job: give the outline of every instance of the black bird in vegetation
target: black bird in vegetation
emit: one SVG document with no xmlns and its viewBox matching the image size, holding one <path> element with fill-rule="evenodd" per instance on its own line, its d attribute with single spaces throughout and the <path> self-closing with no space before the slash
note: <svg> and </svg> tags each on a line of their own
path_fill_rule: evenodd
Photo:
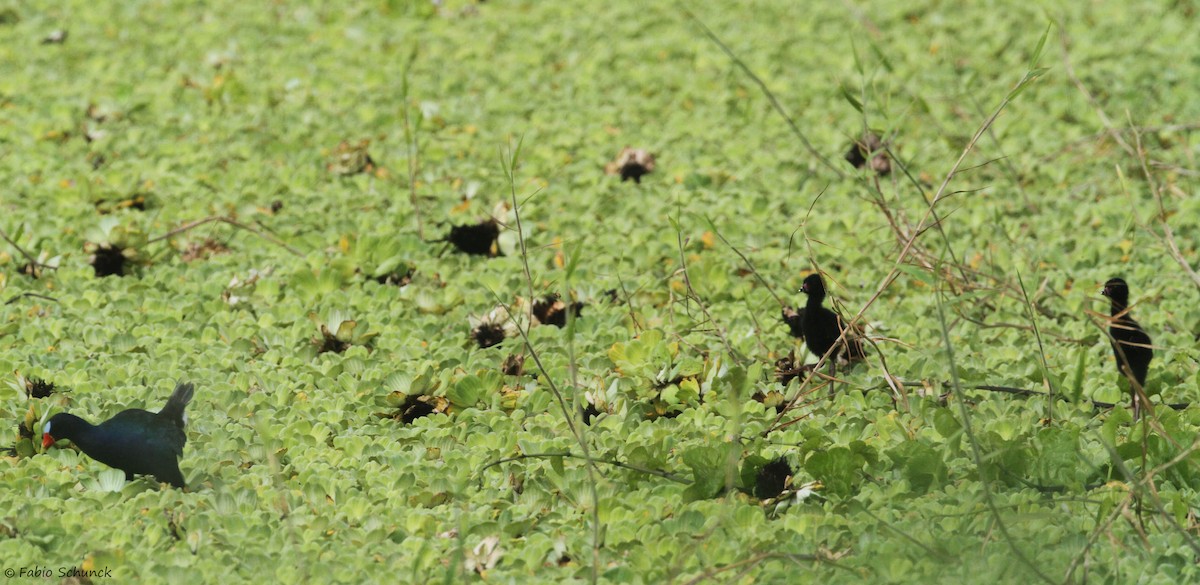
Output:
<svg viewBox="0 0 1200 585">
<path fill-rule="evenodd" d="M 827 354 L 842 335 L 845 325 L 840 316 L 822 305 L 827 293 L 822 279 L 819 274 L 814 273 L 805 278 L 801 289 L 808 297 L 803 313 L 803 331 L 806 344 L 812 353 L 819 358 Z M 865 355 L 861 342 L 853 332 L 847 332 L 839 347 L 829 358 L 831 363 L 840 358 L 849 361 L 863 359 Z"/>
<path fill-rule="evenodd" d="M 98 425 L 93 425 L 75 415 L 64 413 L 55 414 L 43 427 L 43 448 L 48 448 L 58 440 L 70 440 L 83 452 L 94 459 L 125 472 L 127 480 L 132 480 L 135 474 L 152 475 L 158 482 L 166 482 L 179 489 L 186 486 L 178 465 L 178 459 L 182 454 L 186 439 L 185 431 L 186 417 L 184 410 L 192 398 L 194 386 L 189 383 L 179 383 L 160 412 L 153 413 L 140 409 L 127 409 Z"/>
<path fill-rule="evenodd" d="M 1138 396 L 1144 389 L 1149 365 L 1153 357 L 1150 337 L 1129 314 L 1128 300 L 1129 292 L 1127 283 L 1122 278 L 1112 278 L 1105 283 L 1102 294 L 1111 300 L 1111 317 L 1109 333 L 1120 376 L 1131 381 L 1131 392 L 1132 407 L 1136 418 L 1140 410 Z"/>
</svg>

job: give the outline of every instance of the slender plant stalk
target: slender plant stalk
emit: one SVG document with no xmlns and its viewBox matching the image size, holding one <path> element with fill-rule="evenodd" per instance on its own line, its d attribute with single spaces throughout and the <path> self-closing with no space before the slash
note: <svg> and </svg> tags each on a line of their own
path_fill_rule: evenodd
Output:
<svg viewBox="0 0 1200 585">
<path fill-rule="evenodd" d="M 408 101 L 410 87 L 409 82 L 409 74 L 418 54 L 418 48 L 415 44 L 403 72 L 401 88 L 402 117 L 404 123 L 405 141 L 408 154 L 408 183 L 410 200 L 419 238 L 425 240 L 422 216 L 416 186 L 417 176 L 420 166 L 420 149 L 417 136 L 410 119 L 410 109 Z"/>
<path fill-rule="evenodd" d="M 1055 399 L 1055 390 L 1049 375 L 1050 369 L 1046 356 L 1045 349 L 1040 331 L 1034 311 L 1021 275 L 1017 270 L 1017 276 L 1020 286 L 1028 316 L 1036 338 L 1038 346 L 1040 363 L 1042 368 L 1043 381 L 1047 390 L 1046 413 L 1046 418 L 1049 422 L 1053 420 L 1053 407 Z"/>
<path fill-rule="evenodd" d="M 261 238 L 280 246 L 297 257 L 305 256 L 301 251 L 287 244 L 275 236 L 226 216 L 211 216 L 186 223 L 161 235 L 147 240 L 147 244 L 155 243 L 209 223 L 217 222 L 225 223 L 254 234 Z"/>
<path fill-rule="evenodd" d="M 598 471 L 587 440 L 582 431 L 575 422 L 575 417 L 562 392 L 545 367 L 538 353 L 530 341 L 526 329 L 518 325 L 518 329 L 528 351 L 558 402 L 566 423 L 580 447 L 588 476 L 589 493 L 592 505 L 591 515 L 592 531 L 592 560 L 590 574 L 591 582 L 595 585 L 599 579 L 600 551 L 602 547 L 602 526 L 600 522 L 597 482 Z M 503 160 L 505 173 L 509 184 L 511 201 L 517 230 L 523 268 L 529 292 L 529 322 L 532 323 L 532 302 L 534 295 L 534 284 L 529 263 L 527 246 L 524 236 L 520 211 L 520 203 L 517 199 L 515 173 L 519 158 L 522 142 L 519 140 L 515 148 L 510 148 Z"/>
<path fill-rule="evenodd" d="M 710 29 L 692 12 L 680 3 L 677 7 L 691 20 L 699 26 L 704 34 L 726 54 L 759 88 L 769 101 L 778 114 L 784 119 L 793 133 L 801 142 L 806 150 L 824 166 L 830 170 L 839 178 L 845 177 L 842 171 L 816 149 L 763 81 Z"/>
<path fill-rule="evenodd" d="M 942 297 L 939 291 L 936 295 L 939 321 L 943 344 L 946 351 L 954 391 L 964 432 L 968 439 L 975 465 L 979 472 L 979 481 L 985 501 L 997 526 L 1014 555 L 1026 568 L 1044 582 L 1050 584 L 1055 583 L 1037 567 L 1016 544 L 996 506 L 987 477 L 983 472 L 985 466 L 983 454 L 972 427 L 970 414 L 961 385 L 954 353 L 946 320 Z"/>
<path fill-rule="evenodd" d="M 666 479 L 673 482 L 687 485 L 692 483 L 690 480 L 663 470 L 646 468 L 633 465 L 610 459 L 591 459 L 596 463 L 600 463 Z M 559 457 L 563 458 L 586 459 L 568 451 L 562 452 L 538 453 L 523 454 L 494 461 L 479 469 L 479 474 L 493 467 L 506 463 L 528 459 L 542 459 Z"/>
</svg>

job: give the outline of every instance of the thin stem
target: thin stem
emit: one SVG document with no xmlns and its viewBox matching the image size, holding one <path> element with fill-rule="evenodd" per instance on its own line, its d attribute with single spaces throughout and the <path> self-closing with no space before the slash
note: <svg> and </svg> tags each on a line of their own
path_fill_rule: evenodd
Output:
<svg viewBox="0 0 1200 585">
<path fill-rule="evenodd" d="M 773 107 L 786 122 L 792 131 L 802 143 L 806 150 L 823 165 L 831 170 L 839 178 L 846 176 L 828 159 L 823 155 L 812 145 L 793 119 L 788 114 L 774 94 L 760 78 L 710 29 L 692 12 L 682 5 L 678 5 L 679 9 L 690 19 L 697 24 L 705 35 L 713 42 L 755 83 L 770 102 Z"/>
<path fill-rule="evenodd" d="M 595 463 L 601 463 L 630 470 L 636 472 L 659 477 L 678 483 L 687 485 L 692 483 L 690 480 L 663 470 L 645 468 L 610 459 L 589 459 Z M 588 459 L 565 450 L 565 452 L 535 453 L 518 455 L 513 457 L 505 458 L 491 462 L 479 469 L 480 474 L 491 468 L 505 463 L 530 459 L 541 459 L 559 457 L 577 459 Z"/>
<path fill-rule="evenodd" d="M 419 238 L 425 240 L 423 224 L 416 186 L 416 177 L 419 170 L 419 164 L 420 150 L 418 141 L 410 120 L 410 109 L 408 101 L 409 91 L 409 74 L 418 54 L 418 48 L 415 44 L 403 71 L 401 89 L 402 115 L 404 127 L 406 147 L 408 151 L 408 182 L 410 199 Z"/>
<path fill-rule="evenodd" d="M 941 293 L 935 295 L 937 301 L 938 315 L 943 344 L 946 352 L 964 432 L 968 438 L 976 468 L 981 471 L 985 468 L 984 457 L 980 448 L 972 427 L 970 414 L 967 408 L 961 385 L 954 353 L 946 320 Z M 980 474 L 980 484 L 983 496 L 996 524 L 1016 558 L 1041 580 L 1046 583 L 1054 583 L 1049 577 L 1041 572 L 1016 544 L 1000 514 L 992 495 L 988 479 Z"/>
<path fill-rule="evenodd" d="M 278 245 L 299 258 L 305 256 L 302 252 L 279 239 L 262 231 L 226 216 L 211 216 L 193 221 L 173 229 L 162 235 L 147 240 L 147 244 L 155 243 L 206 224 L 216 222 L 225 223 L 247 231 Z"/>
<path fill-rule="evenodd" d="M 525 344 L 527 350 L 552 391 L 561 408 L 565 421 L 580 447 L 586 462 L 585 468 L 588 476 L 589 493 L 592 505 L 591 513 L 593 558 L 590 569 L 590 578 L 593 585 L 599 582 L 600 550 L 602 546 L 602 527 L 600 521 L 596 463 L 591 454 L 589 445 L 581 430 L 577 425 L 573 414 L 562 392 L 549 373 L 529 339 L 527 330 L 517 323 L 517 328 Z M 504 169 L 509 185 L 521 254 L 521 259 L 529 293 L 529 324 L 533 321 L 532 309 L 534 294 L 534 284 L 529 263 L 527 245 L 522 227 L 520 207 L 515 188 L 515 171 L 519 158 L 522 142 L 519 140 L 515 149 L 510 149 L 504 163 Z"/>
<path fill-rule="evenodd" d="M 11 238 L 5 230 L 0 229 L 0 238 L 1 238 L 20 253 L 33 267 L 41 267 L 54 269 L 58 267 L 55 266 L 50 266 L 39 263 L 34 256 L 33 256 L 19 245 Z"/>
<path fill-rule="evenodd" d="M 1046 418 L 1051 421 L 1053 420 L 1053 408 L 1055 391 L 1049 375 L 1050 370 L 1046 356 L 1042 338 L 1032 306 L 1022 278 L 1019 271 L 1017 271 L 1018 282 L 1025 302 L 1025 306 L 1038 344 L 1040 362 L 1042 367 L 1043 381 L 1047 389 L 1047 393 L 1049 398 L 1046 402 L 1046 407 L 1047 411 Z"/>
</svg>

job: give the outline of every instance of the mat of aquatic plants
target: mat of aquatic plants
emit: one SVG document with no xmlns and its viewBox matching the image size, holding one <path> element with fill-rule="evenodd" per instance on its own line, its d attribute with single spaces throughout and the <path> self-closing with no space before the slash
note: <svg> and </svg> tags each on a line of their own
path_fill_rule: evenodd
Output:
<svg viewBox="0 0 1200 585">
<path fill-rule="evenodd" d="M 122 581 L 463 582 L 1179 583 L 1197 580 L 1200 399 L 1200 201 L 1198 197 L 1200 20 L 1194 2 L 1072 3 L 1005 7 L 914 2 L 684 4 L 384 0 L 369 2 L 0 2 L 0 302 L 0 448 L 0 558 L 5 569 L 106 569 Z M 126 408 L 159 408 L 179 380 L 196 384 L 182 466 L 187 490 L 131 480 L 63 444 L 43 451 L 40 425 L 61 410 L 98 422 Z M 834 305 L 865 337 L 866 361 L 830 371 L 792 334 L 805 275 L 822 270 Z M 1133 316 L 1154 339 L 1143 416 L 1136 421 L 1107 336 L 1109 306 L 1099 289 L 1112 276 L 1129 282 Z"/>
</svg>

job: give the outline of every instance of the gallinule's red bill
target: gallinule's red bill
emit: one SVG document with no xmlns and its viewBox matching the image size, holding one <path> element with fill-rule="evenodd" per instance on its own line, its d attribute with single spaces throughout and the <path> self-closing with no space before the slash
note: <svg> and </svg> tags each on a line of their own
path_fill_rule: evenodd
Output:
<svg viewBox="0 0 1200 585">
<path fill-rule="evenodd" d="M 1130 315 L 1128 304 L 1129 291 L 1127 283 L 1122 278 L 1112 278 L 1105 283 L 1102 294 L 1110 299 L 1112 318 L 1110 322 L 1109 332 L 1120 377 L 1136 381 L 1136 388 L 1131 384 L 1131 402 L 1136 418 L 1139 413 L 1138 388 L 1144 389 L 1149 365 L 1153 357 L 1150 337 Z"/>
<path fill-rule="evenodd" d="M 68 439 L 89 457 L 125 472 L 127 480 L 132 480 L 135 474 L 150 475 L 160 482 L 165 482 L 179 488 L 186 486 L 178 465 L 178 459 L 182 454 L 186 441 L 185 428 L 186 420 L 185 407 L 193 397 L 193 384 L 179 383 L 163 408 L 157 414 L 140 409 L 128 409 L 97 425 L 93 425 L 75 415 L 64 413 L 55 414 L 43 427 L 43 448 L 48 448 L 58 440 Z"/>
<path fill-rule="evenodd" d="M 827 354 L 842 335 L 845 325 L 839 315 L 822 305 L 827 294 L 820 274 L 814 273 L 805 278 L 801 290 L 808 296 L 807 303 L 804 309 L 802 326 L 805 343 L 812 353 L 819 358 Z M 839 347 L 830 357 L 830 363 L 835 363 L 839 358 L 851 361 L 864 358 L 865 354 L 860 339 L 852 332 L 848 332 Z"/>
</svg>

